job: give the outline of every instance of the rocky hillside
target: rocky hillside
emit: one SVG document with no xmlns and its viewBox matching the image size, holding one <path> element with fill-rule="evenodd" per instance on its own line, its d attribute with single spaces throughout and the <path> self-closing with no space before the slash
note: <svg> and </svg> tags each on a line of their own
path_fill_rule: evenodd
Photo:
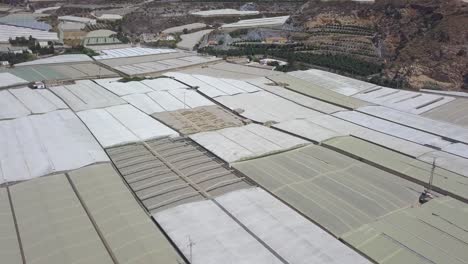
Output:
<svg viewBox="0 0 468 264">
<path fill-rule="evenodd" d="M 384 64 L 384 69 L 381 75 L 373 78 L 385 84 L 389 84 L 417 89 L 424 88 L 451 90 L 468 89 L 468 4 L 462 0 L 377 0 L 373 3 L 363 3 L 348 1 L 322 1 L 314 0 L 307 3 L 294 15 L 289 23 L 290 28 L 309 33 L 309 37 L 306 41 L 320 45 L 329 53 L 347 53 L 364 60 L 378 60 Z"/>
</svg>

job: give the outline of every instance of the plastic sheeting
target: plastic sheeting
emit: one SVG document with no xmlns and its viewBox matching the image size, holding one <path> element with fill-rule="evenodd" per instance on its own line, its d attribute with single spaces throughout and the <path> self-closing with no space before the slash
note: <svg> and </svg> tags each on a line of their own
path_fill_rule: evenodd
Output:
<svg viewBox="0 0 468 264">
<path fill-rule="evenodd" d="M 109 147 L 122 144 L 167 136 L 178 136 L 178 133 L 154 119 L 146 115 L 142 112 L 130 105 L 123 105 L 119 106 L 115 106 L 102 109 L 96 109 L 79 112 L 78 115 L 83 121 L 98 140 L 104 147 Z"/>
<path fill-rule="evenodd" d="M 49 174 L 79 168 L 97 162 L 108 161 L 107 156 L 80 120 L 69 110 L 60 110 L 41 115 L 34 115 L 13 120 L 5 121 L 0 122 L 0 170 L 3 174 L 0 183 L 12 181 L 17 181 L 29 179 Z"/>
<path fill-rule="evenodd" d="M 257 159 L 232 164 L 232 166 L 257 183 L 333 234 L 337 236 L 362 225 L 373 221 L 382 216 L 415 203 L 423 187 L 331 150 L 320 146 L 313 145 Z"/>
<path fill-rule="evenodd" d="M 198 133 L 190 136 L 190 137 L 205 148 L 209 150 L 219 157 L 227 162 L 232 162 L 240 160 L 252 158 L 287 150 L 308 144 L 307 141 L 289 135 L 264 126 L 253 124 L 242 127 L 236 127 L 223 129 L 215 131 Z"/>
<path fill-rule="evenodd" d="M 11 86 L 18 85 L 28 84 L 28 81 L 18 77 L 10 73 L 4 72 L 5 73 L 0 73 L 0 78 L 1 84 L 0 82 L 0 87 L 7 87 Z"/>
<path fill-rule="evenodd" d="M 414 182 L 426 185 L 429 181 L 430 176 L 432 173 L 432 159 L 429 159 L 430 163 L 424 162 L 379 146 L 357 138 L 348 136 L 346 137 L 337 137 L 321 143 L 330 148 L 335 149 L 350 156 L 358 158 L 366 162 L 385 169 L 398 175 L 401 175 Z M 468 178 L 441 168 L 436 161 L 436 167 L 434 171 L 433 188 L 441 192 L 446 193 L 452 196 L 468 200 Z"/>
<path fill-rule="evenodd" d="M 380 106 L 366 106 L 358 109 L 358 111 L 384 119 L 397 123 L 424 131 L 441 136 L 447 138 L 465 143 L 468 143 L 468 128 L 462 127 L 439 121 L 434 120 L 427 118 L 403 112 Z"/>
<path fill-rule="evenodd" d="M 382 87 L 376 87 L 355 95 L 353 97 L 387 107 L 398 110 L 414 114 L 420 114 L 437 107 L 445 104 L 455 99 L 455 98 L 446 96 L 422 93 L 411 91 L 407 91 Z"/>
<path fill-rule="evenodd" d="M 351 78 L 321 70 L 311 69 L 304 71 L 296 71 L 287 73 L 293 76 L 323 88 L 332 90 L 335 92 L 348 96 L 376 87 L 376 84 L 369 83 Z"/>
<path fill-rule="evenodd" d="M 80 169 L 69 173 L 70 178 L 74 185 L 89 213 L 92 217 L 103 238 L 113 253 L 119 263 L 132 263 L 137 262 L 143 264 L 152 264 L 156 263 L 173 264 L 184 263 L 166 238 L 145 213 L 122 181 L 120 177 L 110 164 L 101 164 Z"/>
<path fill-rule="evenodd" d="M 354 111 L 347 111 L 345 112 L 339 112 L 334 114 L 334 116 L 365 127 L 387 134 L 404 139 L 423 145 L 428 145 L 433 146 L 437 148 L 442 148 L 447 146 L 451 144 L 451 142 L 445 140 L 438 136 L 431 134 L 418 130 L 405 126 L 372 116 L 361 113 Z"/>
<path fill-rule="evenodd" d="M 178 80 L 184 83 L 193 87 L 198 87 L 198 90 L 204 94 L 212 98 L 220 96 L 228 95 L 232 95 L 244 93 L 253 93 L 261 90 L 261 89 L 249 83 L 244 81 L 228 79 L 224 78 L 217 78 L 204 75 L 193 75 L 175 72 L 176 73 L 168 73 L 164 75 L 173 77 Z"/>
<path fill-rule="evenodd" d="M 9 119 L 21 117 L 31 114 L 30 110 L 29 110 L 16 98 L 7 90 L 3 90 L 5 91 L 0 91 L 0 119 Z"/>
<path fill-rule="evenodd" d="M 468 262 L 468 233 L 467 229 L 468 209 L 467 204 L 447 197 L 432 200 L 420 207 L 409 208 L 386 216 L 378 221 L 366 225 L 343 236 L 344 241 L 370 257 L 376 263 L 394 264 L 407 263 L 459 264 Z"/>
<path fill-rule="evenodd" d="M 246 118 L 259 122 L 265 122 L 272 121 L 279 122 L 316 116 L 321 114 L 321 113 L 299 105 L 295 103 L 265 91 L 249 94 L 241 94 L 233 96 L 224 96 L 215 98 L 216 101 L 232 110 L 239 111 L 239 114 Z"/>
<path fill-rule="evenodd" d="M 181 109 L 188 109 L 197 107 L 202 106 L 214 105 L 214 103 L 204 97 L 195 91 L 186 89 L 175 89 L 175 90 L 151 92 L 147 94 L 136 94 L 124 96 L 122 98 L 134 106 L 148 114 L 159 113 L 157 112 L 173 111 Z"/>
<path fill-rule="evenodd" d="M 436 159 L 436 165 L 447 170 L 457 173 L 466 177 L 468 177 L 468 159 L 461 157 L 448 153 L 441 151 L 433 151 L 435 152 L 430 152 L 423 155 L 418 158 L 418 159 L 426 162 L 432 164 L 433 160 Z"/>
<path fill-rule="evenodd" d="M 192 264 L 210 264 L 229 263 L 246 264 L 250 263 L 263 264 L 284 264 L 269 251 L 265 247 L 211 201 L 203 201 L 194 203 L 181 205 L 155 214 L 153 216 L 171 238 L 177 246 Z"/>
<path fill-rule="evenodd" d="M 370 262 L 326 232 L 260 188 L 253 188 L 237 191 L 215 198 L 223 207 L 247 228 L 271 248 L 285 259 L 289 264 L 304 264 L 319 263 L 323 264 L 340 263 L 346 263 L 361 264 Z"/>
<path fill-rule="evenodd" d="M 93 60 L 88 56 L 84 54 L 66 54 L 64 55 L 59 55 L 31 61 L 16 64 L 16 66 L 34 65 L 43 64 L 67 63 L 76 62 L 92 62 Z"/>
<path fill-rule="evenodd" d="M 272 82 L 265 78 L 260 78 L 253 80 L 249 80 L 249 82 L 256 85 L 269 92 L 296 103 L 305 107 L 310 108 L 317 111 L 328 114 L 334 113 L 340 111 L 344 111 L 345 109 L 338 106 L 321 101 L 301 94 L 296 92 L 292 91 L 280 86 L 272 85 Z"/>
<path fill-rule="evenodd" d="M 110 78 L 108 79 L 97 79 L 93 81 L 97 83 L 97 84 L 118 95 L 118 96 L 122 96 L 132 94 L 136 94 L 145 93 L 153 91 L 150 87 L 148 87 L 142 83 L 140 82 L 133 81 L 129 82 L 119 82 L 120 78 Z"/>
<path fill-rule="evenodd" d="M 229 29 L 244 28 L 248 28 L 269 27 L 281 27 L 289 18 L 289 16 L 280 16 L 278 17 L 271 17 L 265 18 L 251 19 L 241 20 L 237 22 L 229 24 L 225 24 L 220 27 L 222 28 Z"/>
<path fill-rule="evenodd" d="M 133 57 L 136 56 L 153 55 L 158 54 L 173 53 L 177 52 L 176 50 L 172 49 L 159 49 L 145 48 L 136 47 L 132 48 L 115 49 L 107 50 L 102 50 L 103 55 L 96 56 L 92 57 L 96 60 L 101 60 L 119 58 Z"/>
<path fill-rule="evenodd" d="M 2 249 L 0 252 L 0 258 L 4 263 L 13 264 L 23 264 L 18 240 L 12 211 L 11 209 L 9 196 L 6 188 L 0 188 L 0 234 L 2 234 L 2 238 L 0 241 L 0 248 Z M 1 171 L 0 174 L 1 177 Z"/>
<path fill-rule="evenodd" d="M 50 89 L 60 97 L 75 111 L 79 111 L 106 107 L 125 103 L 125 101 L 93 82 L 89 80 L 82 80 L 80 81 L 76 81 L 77 84 L 52 87 Z"/>
<path fill-rule="evenodd" d="M 9 91 L 34 114 L 45 113 L 50 112 L 55 110 L 64 109 L 68 108 L 65 103 L 52 93 L 48 90 L 41 89 L 37 89 L 33 90 L 29 88 L 22 88 L 18 89 L 10 89 Z"/>
<path fill-rule="evenodd" d="M 11 197 L 25 259 L 25 263 L 48 264 L 79 263 L 91 264 L 96 263 L 109 264 L 114 263 L 87 214 L 65 175 L 59 174 L 29 181 L 10 186 Z"/>
</svg>

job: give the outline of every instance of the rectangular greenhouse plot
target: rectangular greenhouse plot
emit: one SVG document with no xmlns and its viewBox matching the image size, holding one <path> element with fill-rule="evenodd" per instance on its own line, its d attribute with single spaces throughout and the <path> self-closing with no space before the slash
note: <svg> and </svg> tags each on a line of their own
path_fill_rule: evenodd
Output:
<svg viewBox="0 0 468 264">
<path fill-rule="evenodd" d="M 89 80 L 83 80 L 81 81 L 76 81 L 76 84 L 51 87 L 50 89 L 61 98 L 76 112 L 86 110 L 98 108 L 102 108 L 126 103 L 120 98 L 97 84 Z"/>
<path fill-rule="evenodd" d="M 376 222 L 367 224 L 344 235 L 342 239 L 377 263 L 395 264 L 406 263 L 436 263 L 459 264 L 468 262 L 468 233 L 467 229 L 468 209 L 467 204 L 447 197 L 432 200 L 420 207 L 409 208 L 386 216 Z"/>
<path fill-rule="evenodd" d="M 162 91 L 156 91 L 145 94 L 135 94 L 123 96 L 122 98 L 132 105 L 148 114 L 170 111 L 175 111 L 181 109 L 189 109 L 197 107 L 202 106 L 214 105 L 214 103 L 204 97 L 195 91 L 186 89 L 176 89 L 178 90 Z"/>
<path fill-rule="evenodd" d="M 26 88 L 14 89 L 10 89 L 9 91 L 30 110 L 33 114 L 37 114 L 50 112 L 55 110 L 64 109 L 68 108 L 64 102 L 48 90 L 39 90 L 35 89 L 35 90 L 25 87 Z"/>
<path fill-rule="evenodd" d="M 173 139 L 168 138 L 150 141 L 143 144 L 133 144 L 107 149 L 108 154 L 131 188 L 149 211 L 153 213 L 185 203 L 202 200 L 208 196 L 216 196 L 231 191 L 249 187 L 249 184 L 225 167 L 224 163 L 188 139 Z"/>
<path fill-rule="evenodd" d="M 71 180 L 88 211 L 107 244 L 113 253 L 118 263 L 128 263 L 138 260 L 138 263 L 161 263 L 174 264 L 183 263 L 172 246 L 161 231 L 157 227 L 139 205 L 133 196 L 124 184 L 121 178 L 110 164 L 101 164 L 80 169 L 69 173 Z"/>
<path fill-rule="evenodd" d="M 0 87 L 6 87 L 20 85 L 27 85 L 29 82 L 17 76 L 7 72 L 2 72 L 4 73 L 0 73 L 0 80 L 2 80 L 2 82 L 0 85 Z"/>
<path fill-rule="evenodd" d="M 151 88 L 145 85 L 141 82 L 134 81 L 126 82 L 120 82 L 118 81 L 122 78 L 110 78 L 106 79 L 99 79 L 93 80 L 94 82 L 110 91 L 111 92 L 118 95 L 118 96 L 122 96 L 132 94 L 137 94 L 150 92 L 154 91 Z"/>
<path fill-rule="evenodd" d="M 10 200 L 8 194 L 7 188 L 0 188 L 0 233 L 2 237 L 0 241 L 0 258 L 4 263 L 19 264 L 23 263 L 21 255 L 21 251 L 16 231 L 13 213 L 10 204 Z"/>
<path fill-rule="evenodd" d="M 350 97 L 328 89 L 321 86 L 317 84 L 300 79 L 288 74 L 282 74 L 280 75 L 269 76 L 268 79 L 269 79 L 276 83 L 286 85 L 286 88 L 310 97 L 336 105 L 344 108 L 351 109 L 356 109 L 371 104 L 356 98 Z"/>
<path fill-rule="evenodd" d="M 468 112 L 468 100 L 465 98 L 457 98 L 457 99 L 441 106 L 428 111 L 422 114 L 422 116 L 433 119 L 461 126 L 468 127 L 468 115 L 465 114 Z"/>
<path fill-rule="evenodd" d="M 420 114 L 445 104 L 455 99 L 454 97 L 422 93 L 410 91 L 406 91 L 383 87 L 376 87 L 366 91 L 353 95 L 353 97 L 397 110 L 414 114 Z"/>
<path fill-rule="evenodd" d="M 74 113 L 69 110 L 61 110 L 39 115 L 34 115 L 13 120 L 5 121 L 0 122 L 0 134 L 4 135 L 0 140 L 0 170 L 4 176 L 0 179 L 0 183 L 14 181 L 19 181 L 34 178 L 53 173 L 74 169 L 98 162 L 107 161 L 109 160 L 102 149 L 87 129 Z"/>
<path fill-rule="evenodd" d="M 255 124 L 251 124 L 246 126 L 227 128 L 215 131 L 198 133 L 189 137 L 228 163 L 241 160 L 254 158 L 295 148 L 308 144 L 309 142 L 301 139 L 275 130 L 267 127 Z"/>
<path fill-rule="evenodd" d="M 340 137 L 321 142 L 326 146 L 351 156 L 356 157 L 368 163 L 372 164 L 385 170 L 406 178 L 414 182 L 427 186 L 432 170 L 432 159 L 428 159 L 427 163 L 390 150 L 354 137 Z M 466 187 L 468 184 L 468 178 L 445 169 L 441 168 L 438 160 L 434 171 L 433 186 L 438 192 L 450 195 L 459 199 L 468 200 L 468 190 Z"/>
<path fill-rule="evenodd" d="M 358 80 L 344 76 L 320 70 L 311 69 L 304 71 L 296 71 L 288 73 L 293 76 L 326 89 L 329 89 L 335 92 L 348 96 L 376 87 L 376 85 L 374 84 Z"/>
<path fill-rule="evenodd" d="M 178 136 L 178 133 L 156 120 L 152 118 L 130 105 L 121 105 L 100 109 L 96 109 L 79 112 L 78 115 L 102 145 L 107 148 L 113 146 L 167 136 Z"/>
<path fill-rule="evenodd" d="M 291 264 L 330 263 L 347 263 L 362 264 L 370 262 L 310 221 L 305 218 L 289 207 L 260 188 L 251 188 L 232 192 L 216 198 L 220 205 L 225 209 L 261 240 Z"/>
<path fill-rule="evenodd" d="M 336 236 L 339 236 L 364 224 L 372 222 L 378 218 L 396 210 L 418 203 L 418 198 L 423 189 L 423 187 L 361 162 L 323 147 L 313 145 L 282 153 L 248 161 L 235 163 L 231 165 L 245 176 L 251 179 Z"/>
<path fill-rule="evenodd" d="M 208 200 L 182 205 L 153 214 L 153 216 L 189 261 L 193 264 L 214 264 L 230 262 L 237 263 L 280 264 L 284 263 L 245 230 L 212 201 Z"/>
<path fill-rule="evenodd" d="M 289 120 L 305 118 L 319 115 L 323 115 L 320 112 L 301 106 L 295 103 L 265 91 L 242 94 L 231 96 L 223 96 L 214 98 L 216 101 L 232 110 L 234 110 L 244 117 L 255 121 L 264 123 L 270 121 L 280 122 Z"/>
<path fill-rule="evenodd" d="M 464 176 L 468 178 L 468 159 L 449 153 L 441 151 L 434 151 L 425 154 L 417 158 L 420 160 L 426 162 L 430 164 L 435 160 L 437 166 L 453 172 Z"/>
<path fill-rule="evenodd" d="M 161 49 L 143 48 L 135 47 L 133 48 L 112 49 L 108 50 L 102 50 L 103 55 L 96 56 L 92 57 L 96 60 L 102 60 L 120 58 L 125 58 L 138 56 L 155 55 L 157 54 L 174 53 L 178 51 L 171 49 Z"/>
<path fill-rule="evenodd" d="M 72 263 L 77 262 L 90 264 L 95 263 L 114 263 L 75 193 L 65 175 L 61 174 L 32 180 L 10 186 L 11 197 L 18 228 L 25 257 L 26 263 L 53 264 Z"/>
<path fill-rule="evenodd" d="M 435 135 L 419 130 L 396 123 L 377 117 L 365 114 L 355 111 L 341 111 L 332 115 L 361 126 L 390 135 L 423 145 L 432 146 L 438 148 L 443 148 L 448 146 L 452 144 L 451 142 L 443 139 L 439 136 Z"/>
<path fill-rule="evenodd" d="M 446 138 L 468 144 L 468 128 L 447 123 L 440 121 L 438 121 L 424 117 L 407 113 L 381 106 L 368 106 L 357 109 L 358 111 L 364 113 L 378 117 L 389 121 L 420 130 Z"/>
<path fill-rule="evenodd" d="M 202 132 L 217 130 L 229 127 L 241 126 L 244 124 L 242 119 L 232 114 L 218 106 L 212 105 L 214 106 L 209 106 L 197 107 L 192 109 L 180 110 L 168 112 L 162 112 L 153 114 L 152 116 L 169 126 L 183 135 L 187 135 Z"/>
<path fill-rule="evenodd" d="M 12 119 L 14 118 L 23 117 L 31 114 L 31 111 L 25 107 L 25 105 L 19 101 L 16 97 L 7 90 L 2 90 L 4 91 L 0 91 L 0 120 L 3 119 Z"/>
<path fill-rule="evenodd" d="M 197 87 L 199 91 L 208 96 L 212 98 L 220 96 L 232 95 L 244 93 L 251 93 L 261 91 L 261 89 L 249 83 L 244 81 L 221 78 L 212 77 L 204 75 L 188 74 L 175 72 L 171 72 L 164 75 L 172 77 L 179 81 L 191 86 L 192 87 Z"/>
<path fill-rule="evenodd" d="M 296 103 L 300 105 L 323 113 L 330 114 L 340 111 L 344 111 L 345 109 L 341 107 L 328 103 L 309 97 L 274 84 L 269 80 L 265 78 L 258 78 L 260 79 L 251 80 L 248 82 L 255 84 L 260 87 L 264 90 L 283 98 Z"/>
</svg>

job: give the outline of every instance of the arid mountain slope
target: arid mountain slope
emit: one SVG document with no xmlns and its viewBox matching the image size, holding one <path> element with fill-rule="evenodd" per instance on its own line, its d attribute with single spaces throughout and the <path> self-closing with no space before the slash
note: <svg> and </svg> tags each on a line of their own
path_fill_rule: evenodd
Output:
<svg viewBox="0 0 468 264">
<path fill-rule="evenodd" d="M 418 0 L 406 1 L 378 0 L 374 3 L 362 3 L 347 1 L 309 1 L 291 19 L 290 24 L 293 28 L 303 30 L 307 32 L 318 28 L 329 27 L 334 27 L 333 37 L 327 36 L 328 45 L 341 46 L 352 36 L 354 41 L 360 43 L 356 38 L 359 31 L 369 38 L 368 32 L 373 30 L 372 43 L 379 60 L 385 64 L 381 79 L 393 84 L 414 88 L 429 88 L 449 90 L 468 89 L 468 3 L 458 0 Z M 316 41 L 317 36 L 312 36 L 310 41 Z M 347 36 L 344 38 L 336 38 L 339 34 Z"/>
</svg>

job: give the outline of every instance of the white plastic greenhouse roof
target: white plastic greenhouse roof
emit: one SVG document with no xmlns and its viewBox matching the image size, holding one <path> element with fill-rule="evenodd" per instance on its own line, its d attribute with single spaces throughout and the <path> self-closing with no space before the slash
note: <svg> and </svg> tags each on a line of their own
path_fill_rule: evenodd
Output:
<svg viewBox="0 0 468 264">
<path fill-rule="evenodd" d="M 355 252 L 269 194 L 259 188 L 250 188 L 232 192 L 216 198 L 216 204 L 211 201 L 198 202 L 177 207 L 154 214 L 155 219 L 166 229 L 170 230 L 169 235 L 179 247 L 188 259 L 192 259 L 192 263 L 224 263 L 227 258 L 234 263 L 285 263 L 298 264 L 321 263 L 353 263 L 360 264 L 369 263 L 366 259 Z M 192 242 L 192 249 L 187 243 L 187 237 L 191 237 L 188 243 Z M 255 257 L 254 250 L 258 250 L 259 254 Z"/>
<path fill-rule="evenodd" d="M 102 108 L 125 103 L 125 101 L 120 98 L 97 84 L 89 80 L 81 80 L 76 82 L 76 84 L 59 86 L 49 88 L 60 97 L 75 111 L 79 111 L 97 108 Z"/>
<path fill-rule="evenodd" d="M 42 41 L 57 41 L 59 40 L 56 32 L 51 32 L 40 30 L 22 27 L 12 26 L 8 25 L 0 24 L 0 42 L 8 43 L 10 38 L 14 39 L 17 37 L 23 37 L 28 38 L 31 36 L 36 39 Z"/>
<path fill-rule="evenodd" d="M 262 91 L 257 93 L 247 94 L 242 94 L 231 96 L 223 96 L 214 98 L 216 101 L 232 110 L 240 111 L 242 116 L 258 122 L 262 122 L 273 121 L 280 122 L 288 120 L 306 118 L 314 116 L 321 115 L 321 113 L 311 109 L 301 106 L 290 101 L 268 92 Z"/>
<path fill-rule="evenodd" d="M 4 73 L 0 73 L 0 81 L 1 79 L 0 87 L 7 87 L 11 86 L 27 84 L 29 83 L 28 81 L 16 76 L 12 74 L 7 72 L 2 72 Z"/>
<path fill-rule="evenodd" d="M 69 110 L 60 110 L 40 115 L 33 115 L 12 120 L 4 121 L 0 121 L 0 132 L 3 136 L 0 139 L 0 183 L 12 181 L 17 181 L 29 179 L 57 172 L 74 169 L 98 162 L 109 161 L 105 153 L 80 120 Z"/>
<path fill-rule="evenodd" d="M 259 11 L 242 11 L 234 9 L 216 9 L 212 10 L 200 11 L 190 13 L 191 15 L 203 17 L 223 16 L 239 16 L 256 15 L 260 13 Z"/>
<path fill-rule="evenodd" d="M 278 17 L 273 17 L 265 18 L 253 19 L 241 20 L 237 22 L 229 24 L 225 24 L 220 27 L 224 29 L 238 28 L 242 28 L 263 27 L 275 27 L 282 26 L 289 18 L 289 16 L 282 16 Z"/>
<path fill-rule="evenodd" d="M 198 90 L 204 94 L 212 98 L 220 96 L 228 95 L 232 95 L 244 93 L 253 93 L 261 90 L 261 89 L 247 82 L 239 80 L 228 79 L 222 78 L 217 78 L 204 75 L 193 75 L 175 72 L 175 73 L 170 72 L 164 75 L 173 77 L 177 80 L 193 87 L 198 87 Z"/>
<path fill-rule="evenodd" d="M 366 106 L 358 109 L 358 111 L 400 124 L 427 132 L 457 141 L 468 143 L 468 128 L 463 127 L 415 115 L 407 113 L 381 106 Z"/>
<path fill-rule="evenodd" d="M 113 49 L 111 50 L 102 50 L 103 55 L 96 56 L 92 57 L 97 60 L 101 60 L 119 58 L 150 55 L 169 53 L 174 53 L 178 51 L 171 49 L 162 49 L 144 48 L 136 47 L 134 48 Z"/>
<path fill-rule="evenodd" d="M 209 150 L 220 158 L 227 162 L 231 162 L 248 159 L 291 149 L 308 144 L 308 142 L 298 138 L 261 125 L 251 124 L 246 126 L 227 128 L 215 131 L 198 133 L 190 136 L 190 138 Z"/>
<path fill-rule="evenodd" d="M 33 114 L 37 114 L 50 112 L 55 110 L 64 109 L 68 108 L 66 104 L 56 96 L 48 90 L 38 89 L 22 88 L 17 89 L 10 89 L 9 92 L 20 102 Z"/>
<path fill-rule="evenodd" d="M 145 94 L 136 94 L 128 95 L 121 97 L 126 101 L 142 111 L 148 114 L 159 113 L 157 112 L 173 111 L 181 109 L 189 109 L 197 107 L 202 106 L 214 105 L 214 103 L 204 97 L 195 91 L 191 90 L 183 89 L 174 89 L 176 90 L 164 91 L 152 92 Z"/>
<path fill-rule="evenodd" d="M 98 140 L 104 148 L 123 144 L 167 136 L 178 136 L 178 133 L 130 105 L 122 105 L 99 109 L 95 109 L 79 112 L 78 115 Z"/>
<path fill-rule="evenodd" d="M 47 58 L 39 59 L 27 62 L 16 64 L 16 66 L 34 65 L 43 64 L 67 63 L 74 62 L 88 62 L 93 61 L 89 56 L 82 54 L 64 54 L 66 55 L 61 55 L 49 57 Z"/>
</svg>

